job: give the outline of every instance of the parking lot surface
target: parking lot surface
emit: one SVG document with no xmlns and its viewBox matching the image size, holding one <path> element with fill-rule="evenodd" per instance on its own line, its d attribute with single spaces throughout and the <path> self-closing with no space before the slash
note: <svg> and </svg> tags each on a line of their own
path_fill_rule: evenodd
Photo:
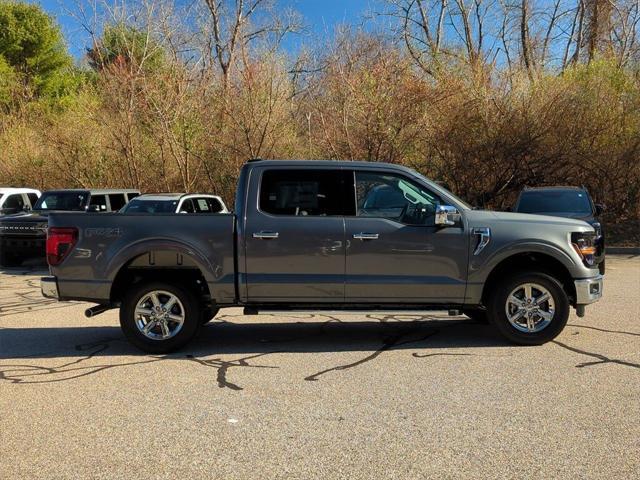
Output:
<svg viewBox="0 0 640 480">
<path fill-rule="evenodd" d="M 561 478 L 637 478 L 640 473 L 640 257 L 608 257 L 604 300 L 588 308 L 586 318 L 571 316 L 568 327 L 556 341 L 540 347 L 516 347 L 508 344 L 489 327 L 439 312 L 422 315 L 337 315 L 243 316 L 240 309 L 223 310 L 216 321 L 206 326 L 198 340 L 184 351 L 163 356 L 142 355 L 122 338 L 115 310 L 87 320 L 82 313 L 89 304 L 52 302 L 39 296 L 39 271 L 33 267 L 0 272 L 0 479 L 57 478 L 270 478 Z"/>
</svg>

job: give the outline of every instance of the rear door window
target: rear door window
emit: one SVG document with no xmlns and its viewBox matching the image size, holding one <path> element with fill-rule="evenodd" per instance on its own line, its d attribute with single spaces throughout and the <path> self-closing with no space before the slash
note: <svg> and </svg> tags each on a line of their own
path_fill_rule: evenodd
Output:
<svg viewBox="0 0 640 480">
<path fill-rule="evenodd" d="M 89 211 L 94 212 L 107 212 L 107 202 L 106 195 L 91 195 L 89 207 Z"/>
<path fill-rule="evenodd" d="M 218 213 L 223 209 L 220 203 L 217 199 L 208 197 L 198 197 L 193 199 L 194 204 L 196 213 Z"/>
<path fill-rule="evenodd" d="M 348 174 L 340 170 L 317 170 L 303 169 L 295 170 L 275 169 L 265 171 L 262 177 L 259 201 L 260 211 L 275 215 L 298 216 L 333 216 L 352 215 L 354 209 L 350 207 L 354 202 L 344 202 Z"/>
</svg>

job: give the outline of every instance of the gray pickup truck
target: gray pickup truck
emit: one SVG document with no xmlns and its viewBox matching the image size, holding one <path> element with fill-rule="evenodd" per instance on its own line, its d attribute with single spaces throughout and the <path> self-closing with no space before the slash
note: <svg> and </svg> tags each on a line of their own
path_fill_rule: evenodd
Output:
<svg viewBox="0 0 640 480">
<path fill-rule="evenodd" d="M 409 168 L 381 163 L 321 161 L 250 161 L 241 169 L 234 213 L 191 216 L 178 214 L 93 214 L 53 213 L 49 216 L 47 252 L 51 276 L 42 278 L 42 292 L 46 297 L 98 303 L 87 311 L 88 316 L 113 308 L 120 308 L 120 324 L 127 338 L 140 349 L 158 353 L 169 352 L 187 344 L 222 307 L 243 306 L 247 314 L 279 310 L 328 310 L 405 311 L 446 310 L 464 313 L 480 321 L 487 319 L 510 341 L 524 345 L 541 344 L 555 338 L 566 325 L 571 305 L 581 317 L 587 304 L 597 301 L 603 293 L 603 279 L 594 263 L 594 229 L 583 221 L 545 216 L 475 210 L 448 191 Z"/>
</svg>

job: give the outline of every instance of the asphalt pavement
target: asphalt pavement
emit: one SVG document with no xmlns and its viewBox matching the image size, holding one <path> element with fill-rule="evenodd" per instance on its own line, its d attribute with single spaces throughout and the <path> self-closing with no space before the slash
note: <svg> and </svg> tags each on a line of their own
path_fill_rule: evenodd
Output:
<svg viewBox="0 0 640 480">
<path fill-rule="evenodd" d="M 39 296 L 39 269 L 32 267 L 0 271 L 0 479 L 62 478 L 163 479 L 498 478 L 640 478 L 640 256 L 608 257 L 604 300 L 588 308 L 584 319 L 572 314 L 567 329 L 553 342 L 536 348 L 508 345 L 492 328 L 441 312 L 418 315 L 335 315 L 243 316 L 240 309 L 225 309 L 191 346 L 177 354 L 152 356 L 138 352 L 122 338 L 115 310 L 87 320 L 82 313 L 88 304 L 55 302 Z"/>
</svg>

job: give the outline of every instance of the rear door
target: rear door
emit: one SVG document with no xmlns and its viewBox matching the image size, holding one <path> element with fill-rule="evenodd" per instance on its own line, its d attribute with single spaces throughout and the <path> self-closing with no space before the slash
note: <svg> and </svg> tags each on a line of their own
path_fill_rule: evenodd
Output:
<svg viewBox="0 0 640 480">
<path fill-rule="evenodd" d="M 462 222 L 452 227 L 443 228 L 435 226 L 435 208 L 444 202 L 425 185 L 396 171 L 373 170 L 369 171 L 354 171 L 355 194 L 357 205 L 356 215 L 345 218 L 345 226 L 347 246 L 346 267 L 346 301 L 354 303 L 449 303 L 462 302 L 465 294 L 469 236 L 465 233 Z"/>
<path fill-rule="evenodd" d="M 344 209 L 344 174 L 342 170 L 333 168 L 256 167 L 252 172 L 248 192 L 258 192 L 254 197 L 248 199 L 245 223 L 245 253 L 247 294 L 250 302 L 342 302 L 344 298 L 345 250 Z"/>
</svg>

